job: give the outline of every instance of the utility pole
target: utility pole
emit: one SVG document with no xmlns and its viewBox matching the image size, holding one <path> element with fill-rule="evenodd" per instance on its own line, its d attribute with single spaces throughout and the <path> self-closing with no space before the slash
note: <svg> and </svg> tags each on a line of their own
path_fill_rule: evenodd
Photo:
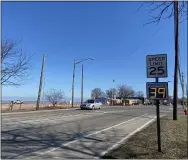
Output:
<svg viewBox="0 0 188 160">
<path fill-rule="evenodd" d="M 44 100 L 45 90 L 44 92 L 45 84 L 45 76 L 44 78 L 43 81 L 44 79 L 43 86 L 43 92 L 42 101 L 43 106 L 44 104 Z"/>
<path fill-rule="evenodd" d="M 43 59 L 41 72 L 40 81 L 38 94 L 37 105 L 36 106 L 36 110 L 39 110 L 40 99 L 41 95 L 42 85 L 43 78 L 44 68 L 45 60 L 46 56 L 44 55 L 43 54 Z"/>
<path fill-rule="evenodd" d="M 82 78 L 81 91 L 81 105 L 83 102 L 83 80 L 84 72 L 83 74 L 84 70 L 83 63 L 82 65 Z"/>
<path fill-rule="evenodd" d="M 76 60 L 74 59 L 73 73 L 72 87 L 72 104 L 71 102 L 72 106 L 73 108 L 74 106 L 74 84 L 75 74 L 75 70 Z"/>
<path fill-rule="evenodd" d="M 174 85 L 173 102 L 173 120 L 177 120 L 177 108 L 178 92 L 178 76 L 179 60 L 179 3 L 178 1 L 174 1 L 174 24 L 175 40 L 175 59 L 174 76 Z"/>
</svg>

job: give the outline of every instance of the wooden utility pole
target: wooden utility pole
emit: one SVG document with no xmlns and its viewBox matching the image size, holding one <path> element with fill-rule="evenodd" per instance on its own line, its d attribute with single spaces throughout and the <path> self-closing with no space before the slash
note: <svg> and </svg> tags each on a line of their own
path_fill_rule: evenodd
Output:
<svg viewBox="0 0 188 160">
<path fill-rule="evenodd" d="M 43 78 L 44 68 L 45 60 L 46 56 L 44 55 L 43 54 L 43 59 L 41 72 L 40 81 L 38 94 L 37 105 L 36 106 L 36 110 L 39 110 L 40 99 L 41 95 L 42 85 Z"/>
<path fill-rule="evenodd" d="M 42 90 L 43 94 L 42 99 L 42 103 L 44 106 L 44 101 L 45 89 L 44 91 L 45 85 L 45 78 L 44 76 L 43 88 L 43 92 Z"/>
<path fill-rule="evenodd" d="M 83 82 L 84 72 L 84 68 L 82 64 L 82 78 L 81 91 L 81 105 L 83 102 Z"/>
<path fill-rule="evenodd" d="M 175 59 L 174 76 L 174 85 L 173 102 L 173 120 L 177 120 L 177 109 L 178 93 L 178 76 L 179 60 L 179 28 L 180 30 L 179 25 L 179 3 L 178 1 L 174 1 L 174 24 L 175 40 Z"/>
<path fill-rule="evenodd" d="M 71 101 L 72 107 L 74 107 L 74 84 L 75 74 L 75 70 L 76 60 L 74 59 L 73 73 L 72 87 L 72 103 Z"/>
</svg>

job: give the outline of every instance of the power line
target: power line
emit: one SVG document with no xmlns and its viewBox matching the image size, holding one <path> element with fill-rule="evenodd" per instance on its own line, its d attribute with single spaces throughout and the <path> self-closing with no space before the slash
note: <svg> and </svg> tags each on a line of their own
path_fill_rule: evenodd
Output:
<svg viewBox="0 0 188 160">
<path fill-rule="evenodd" d="M 141 48 L 145 45 L 147 45 L 145 44 L 143 44 L 139 46 L 136 48 L 137 49 L 133 51 L 126 56 L 129 56 L 135 53 Z M 160 29 L 161 27 L 157 29 L 150 37 L 150 38 L 154 36 Z M 148 44 L 152 44 L 153 42 L 149 43 L 146 43 Z M 149 38 L 148 37 L 148 39 L 149 39 Z"/>
</svg>

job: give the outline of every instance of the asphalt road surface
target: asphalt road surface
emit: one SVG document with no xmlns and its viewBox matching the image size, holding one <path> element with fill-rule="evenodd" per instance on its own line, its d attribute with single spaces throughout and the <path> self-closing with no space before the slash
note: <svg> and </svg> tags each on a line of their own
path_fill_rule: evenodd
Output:
<svg viewBox="0 0 188 160">
<path fill-rule="evenodd" d="M 99 110 L 82 110 L 78 109 L 43 111 L 36 111 L 29 113 L 22 113 L 2 114 L 2 126 L 1 143 L 2 147 L 1 156 L 2 159 L 36 159 L 38 158 L 43 159 L 49 158 L 53 159 L 58 158 L 98 158 L 120 142 L 127 138 L 137 130 L 140 129 L 155 118 L 156 110 L 155 106 L 144 106 L 139 106 L 105 106 Z M 168 115 L 172 115 L 172 108 L 168 106 L 161 106 L 161 116 Z M 183 110 L 179 109 L 182 114 L 183 114 Z"/>
</svg>

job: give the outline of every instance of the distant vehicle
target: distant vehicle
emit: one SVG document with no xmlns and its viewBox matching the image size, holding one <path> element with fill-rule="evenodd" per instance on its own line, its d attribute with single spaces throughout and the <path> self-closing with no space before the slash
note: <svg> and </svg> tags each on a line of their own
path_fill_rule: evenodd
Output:
<svg viewBox="0 0 188 160">
<path fill-rule="evenodd" d="M 138 105 L 139 103 L 137 99 L 126 99 L 125 102 L 126 105 Z"/>
<path fill-rule="evenodd" d="M 82 104 L 80 106 L 81 109 L 93 109 L 91 110 L 97 109 L 101 109 L 102 103 L 99 101 L 93 99 L 89 99 Z"/>
<path fill-rule="evenodd" d="M 17 100 L 12 103 L 17 104 L 22 104 L 24 102 L 20 100 Z"/>
<path fill-rule="evenodd" d="M 166 105 L 171 106 L 172 106 L 172 103 L 169 103 Z"/>
<path fill-rule="evenodd" d="M 144 105 L 152 105 L 152 102 L 146 101 L 145 100 Z"/>
</svg>

